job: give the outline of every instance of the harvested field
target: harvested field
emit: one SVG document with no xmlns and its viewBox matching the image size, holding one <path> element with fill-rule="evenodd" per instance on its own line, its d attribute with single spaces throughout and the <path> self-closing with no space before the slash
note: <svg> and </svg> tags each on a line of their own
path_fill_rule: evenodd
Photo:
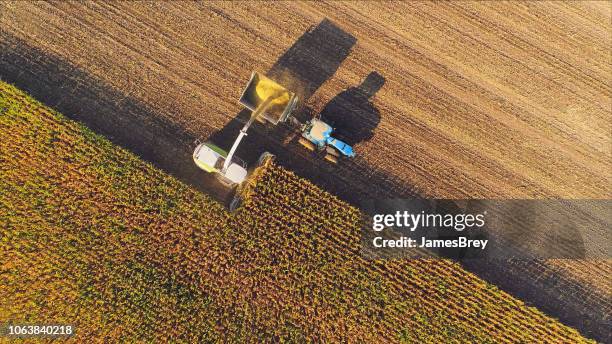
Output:
<svg viewBox="0 0 612 344">
<path fill-rule="evenodd" d="M 339 115 L 343 123 L 356 123 L 365 130 L 356 134 L 358 158 L 334 168 L 306 153 L 284 129 L 255 128 L 237 154 L 252 159 L 266 149 L 276 154 L 280 163 L 354 205 L 363 197 L 399 197 L 409 195 L 446 198 L 609 198 L 611 165 L 610 80 L 610 5 L 605 2 L 553 2 L 403 3 L 343 2 L 318 4 L 286 2 L 263 7 L 260 3 L 153 4 L 101 3 L 1 3 L 0 76 L 31 92 L 38 98 L 199 189 L 210 190 L 190 160 L 191 141 L 199 137 L 214 139 L 227 146 L 238 131 L 243 113 L 236 100 L 252 69 L 295 78 L 285 79 L 305 100 L 304 117 L 315 111 Z M 598 278 L 601 266 L 610 271 L 609 261 L 591 263 L 543 262 L 470 267 L 495 283 L 586 333 L 601 339 L 609 335 L 611 300 L 609 281 Z M 384 77 L 384 85 L 367 101 L 356 88 L 373 71 Z M 536 282 L 538 276 L 552 274 L 551 282 Z"/>
<path fill-rule="evenodd" d="M 5 139 L 0 142 L 0 218 L 3 230 L 0 254 L 0 321 L 69 322 L 76 324 L 76 340 L 169 341 L 198 341 L 225 340 L 243 342 L 292 340 L 406 342 L 448 342 L 454 339 L 475 342 L 587 342 L 580 334 L 464 270 L 460 265 L 444 260 L 364 261 L 359 254 L 360 211 L 283 168 L 270 163 L 255 178 L 243 208 L 231 216 L 216 202 L 81 125 L 58 114 L 5 83 L 0 83 L 0 133 Z"/>
</svg>

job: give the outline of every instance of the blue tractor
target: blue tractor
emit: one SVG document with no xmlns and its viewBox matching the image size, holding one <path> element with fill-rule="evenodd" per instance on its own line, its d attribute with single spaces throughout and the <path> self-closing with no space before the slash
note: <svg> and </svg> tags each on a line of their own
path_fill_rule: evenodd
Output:
<svg viewBox="0 0 612 344">
<path fill-rule="evenodd" d="M 314 151 L 325 152 L 325 159 L 332 163 L 337 163 L 338 159 L 341 155 L 352 158 L 355 154 L 352 147 L 344 142 L 332 136 L 333 128 L 329 124 L 318 118 L 315 118 L 303 124 L 293 117 L 291 119 L 294 124 L 299 126 L 301 135 L 298 142 L 309 150 Z"/>
</svg>

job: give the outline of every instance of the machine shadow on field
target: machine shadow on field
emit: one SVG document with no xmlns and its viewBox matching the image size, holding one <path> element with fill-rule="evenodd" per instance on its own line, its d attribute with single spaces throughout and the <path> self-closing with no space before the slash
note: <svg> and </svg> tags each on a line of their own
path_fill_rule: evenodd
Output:
<svg viewBox="0 0 612 344">
<path fill-rule="evenodd" d="M 335 128 L 335 136 L 352 146 L 362 142 L 370 140 L 374 136 L 374 131 L 380 122 L 380 112 L 372 103 L 371 98 L 381 89 L 385 82 L 385 78 L 377 72 L 371 72 L 359 86 L 351 87 L 340 93 L 327 103 L 320 114 L 322 119 L 331 125 Z"/>
<path fill-rule="evenodd" d="M 319 24 L 310 28 L 275 62 L 266 75 L 296 93 L 303 102 L 310 98 L 325 82 L 333 76 L 342 63 L 349 55 L 357 41 L 355 37 L 340 28 L 327 19 L 323 19 Z"/>
<path fill-rule="evenodd" d="M 193 145 L 194 138 L 181 128 L 168 121 L 140 101 L 126 95 L 58 57 L 30 46 L 19 38 L 3 33 L 0 43 L 0 78 L 27 92 L 35 98 L 70 118 L 81 122 L 94 131 L 105 136 L 114 143 L 129 150 L 186 183 L 210 195 L 224 204 L 230 199 L 233 192 L 224 187 L 213 177 L 199 170 L 193 162 L 190 149 Z"/>
</svg>

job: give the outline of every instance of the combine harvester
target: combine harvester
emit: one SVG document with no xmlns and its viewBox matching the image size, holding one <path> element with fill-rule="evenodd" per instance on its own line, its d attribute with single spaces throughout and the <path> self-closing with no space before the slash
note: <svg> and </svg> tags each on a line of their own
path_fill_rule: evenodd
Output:
<svg viewBox="0 0 612 344">
<path fill-rule="evenodd" d="M 274 81 L 257 72 L 253 72 L 249 81 L 239 100 L 241 104 L 252 111 L 249 119 L 241 130 L 228 153 L 217 145 L 211 142 L 198 143 L 193 154 L 194 161 L 197 166 L 207 172 L 215 174 L 218 180 L 227 187 L 238 187 L 248 178 L 249 174 L 246 163 L 234 154 L 252 123 L 256 120 L 263 123 L 269 122 L 273 125 L 288 122 L 298 129 L 301 135 L 299 142 L 309 150 L 314 151 L 325 152 L 325 159 L 336 164 L 341 154 L 348 157 L 354 157 L 353 149 L 345 143 L 331 136 L 333 128 L 319 118 L 314 118 L 304 124 L 291 115 L 297 104 L 299 98 L 294 94 Z M 274 155 L 264 151 L 257 163 L 258 167 Z M 239 203 L 239 198 L 235 197 L 230 204 L 230 210 L 235 209 Z"/>
</svg>

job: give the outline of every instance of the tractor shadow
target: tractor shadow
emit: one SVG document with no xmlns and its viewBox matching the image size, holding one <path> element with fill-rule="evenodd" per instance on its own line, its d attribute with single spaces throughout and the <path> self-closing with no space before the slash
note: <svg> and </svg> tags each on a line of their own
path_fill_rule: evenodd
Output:
<svg viewBox="0 0 612 344">
<path fill-rule="evenodd" d="M 377 72 L 371 72 L 359 86 L 349 88 L 335 96 L 323 109 L 320 114 L 322 119 L 331 125 L 335 128 L 334 136 L 347 143 L 352 146 L 362 142 L 370 140 L 374 135 L 374 131 L 380 122 L 380 112 L 373 104 L 371 100 L 374 95 L 381 89 L 385 82 L 385 78 Z"/>
</svg>

